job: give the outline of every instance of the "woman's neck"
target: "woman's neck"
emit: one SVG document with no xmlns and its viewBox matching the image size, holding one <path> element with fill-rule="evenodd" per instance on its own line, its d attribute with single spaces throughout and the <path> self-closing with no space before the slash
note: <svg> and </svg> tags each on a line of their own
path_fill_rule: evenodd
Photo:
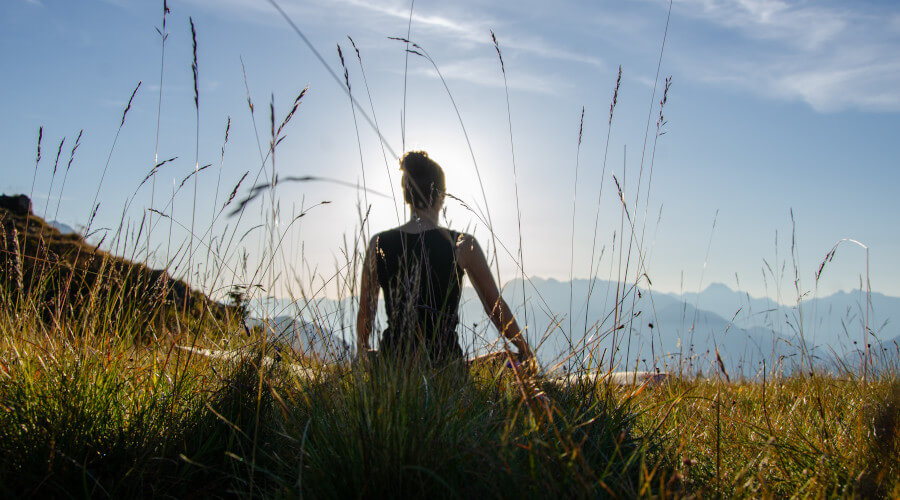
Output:
<svg viewBox="0 0 900 500">
<path fill-rule="evenodd" d="M 418 209 L 413 209 L 410 216 L 407 226 L 411 226 L 423 229 L 435 228 L 439 226 L 439 214 L 435 211 L 429 211 Z"/>
</svg>

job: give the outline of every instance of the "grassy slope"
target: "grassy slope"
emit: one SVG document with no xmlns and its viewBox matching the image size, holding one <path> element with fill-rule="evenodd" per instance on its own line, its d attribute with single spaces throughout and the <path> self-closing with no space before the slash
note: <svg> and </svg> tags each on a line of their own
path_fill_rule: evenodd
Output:
<svg viewBox="0 0 900 500">
<path fill-rule="evenodd" d="M 171 278 L 165 270 L 154 270 L 139 263 L 107 253 L 88 243 L 78 234 L 63 234 L 39 217 L 31 213 L 30 208 L 16 207 L 5 195 L 0 202 L 0 276 L 3 305 L 23 309 L 47 322 L 59 321 L 64 318 L 88 321 L 77 325 L 77 329 L 91 328 L 90 323 L 108 324 L 111 316 L 130 319 L 135 325 L 150 324 L 153 330 L 128 328 L 146 339 L 157 331 L 178 327 L 185 321 L 196 320 L 208 314 L 224 321 L 238 313 L 236 309 L 224 306 L 189 288 L 185 282 Z M 26 207 L 31 203 L 23 196 Z M 126 243 L 122 253 L 129 252 Z"/>
<path fill-rule="evenodd" d="M 373 374 L 346 368 L 321 368 L 315 380 L 299 379 L 279 367 L 262 368 L 253 354 L 238 364 L 192 355 L 173 346 L 187 338 L 146 345 L 133 343 L 134 335 L 109 336 L 84 333 L 76 338 L 5 308 L 0 321 L 0 494 L 45 496 L 274 495 L 326 497 L 402 495 L 452 497 L 473 495 L 542 497 L 555 492 L 578 496 L 709 495 L 719 490 L 728 495 L 765 496 L 897 495 L 900 394 L 895 377 L 868 381 L 816 377 L 777 379 L 763 383 L 690 380 L 653 388 L 545 387 L 518 380 L 512 371 L 481 368 L 461 382 L 453 372 L 443 377 L 418 368 L 379 369 Z M 248 338 L 245 345 L 260 353 L 259 339 Z"/>
</svg>

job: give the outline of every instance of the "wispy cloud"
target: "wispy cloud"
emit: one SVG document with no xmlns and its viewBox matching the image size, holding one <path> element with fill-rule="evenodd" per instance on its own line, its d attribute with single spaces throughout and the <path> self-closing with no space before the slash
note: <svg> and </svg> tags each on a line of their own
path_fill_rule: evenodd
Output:
<svg viewBox="0 0 900 500">
<path fill-rule="evenodd" d="M 496 58 L 474 58 L 468 59 L 454 60 L 439 66 L 441 74 L 446 80 L 453 80 L 493 88 L 503 88 L 504 84 L 502 75 Z M 543 75 L 526 72 L 517 71 L 508 79 L 508 84 L 511 89 L 548 94 L 557 94 L 571 88 L 572 84 L 551 75 Z M 420 67 L 412 72 L 432 77 L 439 78 L 437 73 L 430 65 Z"/>
<path fill-rule="evenodd" d="M 849 8 L 837 9 L 815 4 L 791 2 L 780 0 L 680 0 L 676 8 L 686 15 L 704 18 L 716 24 L 737 30 L 749 38 L 764 40 L 778 40 L 800 48 L 813 50 L 837 39 L 847 32 L 855 18 L 863 17 Z"/>
<path fill-rule="evenodd" d="M 41 0 L 25 0 L 26 3 L 37 6 L 41 7 L 45 6 L 44 5 Z"/>
<path fill-rule="evenodd" d="M 864 2 L 811 2 L 803 0 L 674 0 L 673 27 L 676 31 L 687 26 L 698 32 L 679 39 L 680 45 L 667 51 L 665 58 L 684 79 L 724 86 L 769 98 L 804 102 L 820 113 L 851 109 L 879 111 L 900 111 L 900 88 L 896 54 L 900 52 L 900 15 L 894 7 Z M 645 20 L 655 12 L 663 14 L 668 1 L 653 0 L 632 4 L 641 7 L 578 5 L 583 15 L 561 14 L 566 7 L 543 8 L 541 16 L 558 16 L 544 21 L 538 18 L 511 20 L 493 5 L 466 0 L 449 3 L 416 4 L 412 20 L 412 37 L 433 53 L 449 78 L 492 87 L 497 84 L 481 66 L 463 67 L 467 64 L 481 64 L 486 54 L 491 52 L 489 29 L 496 30 L 508 62 L 518 68 L 520 80 L 511 85 L 547 93 L 558 87 L 549 62 L 575 63 L 604 71 L 611 68 L 597 53 L 610 44 L 645 51 L 649 40 L 647 30 L 658 28 Z M 313 4 L 296 0 L 277 0 L 291 16 L 308 24 L 327 19 L 330 27 L 337 21 L 356 30 L 364 29 L 379 35 L 405 35 L 410 13 L 408 0 L 321 0 Z M 274 24 L 277 20 L 268 2 L 261 0 L 188 0 L 217 10 Z"/>
<path fill-rule="evenodd" d="M 480 14 L 477 21 L 466 19 L 457 19 L 443 15 L 421 14 L 414 11 L 412 19 L 416 30 L 421 31 L 423 26 L 427 28 L 455 36 L 470 42 L 490 45 L 490 40 L 488 34 L 491 29 L 497 30 L 503 23 Z M 605 66 L 600 58 L 578 53 L 570 49 L 562 48 L 541 38 L 516 33 L 504 34 L 502 36 L 504 49 L 516 50 L 550 59 L 572 61 L 600 67 Z M 398 19 L 409 20 L 409 9 L 395 6 L 359 0 L 336 0 L 338 1 L 366 9 Z"/>
<path fill-rule="evenodd" d="M 551 60 L 570 61 L 597 67 L 606 67 L 601 59 L 526 33 L 511 32 L 501 29 L 506 23 L 494 18 L 476 3 L 464 9 L 460 8 L 455 11 L 445 10 L 435 10 L 432 6 L 418 7 L 412 13 L 412 38 L 419 42 L 437 41 L 451 43 L 468 48 L 480 46 L 493 50 L 489 33 L 492 28 L 501 35 L 504 49 L 511 52 L 517 51 Z M 350 24 L 376 30 L 385 35 L 406 35 L 405 30 L 410 17 L 409 2 L 389 0 L 322 0 L 314 6 L 294 0 L 279 0 L 279 5 L 291 15 L 303 16 L 320 15 L 327 13 L 343 18 Z M 238 13 L 255 12 L 275 13 L 267 2 L 260 0 L 191 0 L 197 3 L 213 6 L 217 9 L 228 8 Z M 383 32 L 391 26 L 404 28 L 402 32 Z M 385 23 L 388 19 L 394 23 Z"/>
<path fill-rule="evenodd" d="M 806 102 L 816 111 L 829 112 L 851 109 L 874 111 L 900 111 L 900 63 L 896 55 L 900 50 L 900 32 L 897 14 L 881 12 L 877 6 L 860 2 L 842 4 L 838 7 L 814 3 L 779 0 L 679 0 L 675 5 L 675 12 L 733 32 L 738 40 L 716 51 L 705 47 L 696 51 L 703 54 L 702 59 L 682 54 L 677 59 L 685 64 L 686 74 L 708 82 L 728 85 L 765 96 Z"/>
</svg>

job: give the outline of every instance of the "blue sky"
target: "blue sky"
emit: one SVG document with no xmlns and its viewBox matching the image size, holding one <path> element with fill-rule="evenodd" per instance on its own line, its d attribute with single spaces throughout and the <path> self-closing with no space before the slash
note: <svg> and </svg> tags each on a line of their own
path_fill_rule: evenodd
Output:
<svg viewBox="0 0 900 500">
<path fill-rule="evenodd" d="M 588 277 L 598 193 L 601 201 L 597 248 L 605 247 L 599 276 L 616 278 L 621 210 L 612 174 L 622 183 L 629 210 L 645 240 L 647 272 L 657 289 L 694 291 L 716 281 L 760 295 L 794 297 L 790 210 L 794 212 L 801 290 L 814 290 L 817 264 L 839 238 L 855 238 L 870 247 L 872 289 L 900 296 L 900 233 L 896 231 L 900 109 L 900 7 L 894 2 L 792 2 L 773 0 L 674 1 L 655 103 L 666 75 L 673 78 L 647 193 L 658 106 L 648 113 L 669 4 L 654 0 L 623 2 L 440 2 L 417 0 L 410 35 L 434 57 L 460 110 L 483 181 L 497 238 L 515 252 L 518 239 L 513 167 L 503 81 L 489 29 L 500 39 L 508 77 L 526 273 L 563 279 L 569 278 L 573 204 L 575 198 L 574 276 Z M 305 85 L 310 88 L 275 155 L 278 175 L 317 175 L 357 183 L 387 194 L 400 178 L 393 158 L 384 159 L 376 137 L 359 116 L 359 143 L 348 98 L 283 19 L 263 0 L 171 0 L 161 104 L 159 108 L 161 2 L 129 0 L 10 0 L 0 6 L 5 119 L 0 124 L 3 164 L 2 193 L 31 192 L 38 127 L 44 126 L 43 151 L 34 194 L 36 212 L 49 214 L 70 225 L 85 223 L 125 105 L 137 82 L 142 81 L 104 177 L 96 226 L 116 228 L 125 203 L 154 164 L 157 111 L 161 111 L 158 158 L 178 157 L 158 173 L 154 205 L 188 227 L 194 202 L 192 181 L 176 196 L 174 209 L 157 206 L 194 167 L 195 143 L 190 15 L 197 27 L 199 67 L 199 163 L 213 165 L 198 175 L 197 226 L 204 228 L 244 171 L 255 177 L 261 163 L 241 70 L 243 58 L 263 151 L 267 146 L 271 97 L 279 120 Z M 370 107 L 360 69 L 346 36 L 352 36 L 360 48 L 377 120 L 390 146 L 400 152 L 405 53 L 403 44 L 386 38 L 406 34 L 410 4 L 402 0 L 279 1 L 333 68 L 341 72 L 335 44 L 342 44 L 355 96 L 367 111 Z M 307 283 L 311 274 L 331 274 L 359 225 L 358 192 L 334 183 L 280 185 L 277 192 L 284 226 L 303 207 L 330 200 L 290 227 L 275 268 L 285 277 L 277 293 L 286 293 L 294 274 Z M 410 56 L 407 82 L 406 149 L 425 149 L 447 169 L 449 191 L 471 204 L 484 205 L 467 145 L 450 100 L 429 63 Z M 862 248 L 843 245 L 818 284 L 819 295 L 857 287 L 866 262 Z M 80 128 L 85 131 L 63 194 L 59 196 L 61 169 L 46 203 L 58 142 L 65 136 L 62 165 Z M 398 223 L 393 201 L 372 195 L 369 228 L 375 231 Z M 489 242 L 488 229 L 461 205 L 450 202 L 449 222 Z M 184 239 L 185 232 L 175 225 L 170 242 L 168 224 L 154 222 L 152 244 L 158 259 Z M 269 238 L 256 229 L 229 256 L 235 263 L 245 247 L 253 268 Z M 624 74 L 614 116 L 604 181 L 602 165 L 612 93 L 619 64 Z M 150 183 L 139 190 L 126 215 L 137 224 L 150 203 Z M 241 221 L 239 235 L 264 221 L 258 200 Z M 505 281 L 516 273 L 512 258 L 500 251 L 500 276 Z M 577 139 L 582 106 L 586 110 L 575 192 Z M 650 142 L 636 194 L 648 114 Z M 233 121 L 223 163 L 219 161 L 227 117 Z M 219 218 L 214 235 L 235 224 L 235 219 Z"/>
</svg>

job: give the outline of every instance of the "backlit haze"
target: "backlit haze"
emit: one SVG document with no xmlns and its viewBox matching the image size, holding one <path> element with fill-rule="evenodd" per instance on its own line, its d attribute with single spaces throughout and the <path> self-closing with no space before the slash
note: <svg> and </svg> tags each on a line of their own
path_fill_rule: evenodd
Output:
<svg viewBox="0 0 900 500">
<path fill-rule="evenodd" d="M 838 240 L 851 237 L 870 247 L 872 290 L 900 296 L 900 234 L 897 230 L 900 142 L 900 7 L 896 2 L 793 2 L 772 0 L 676 1 L 673 6 L 658 79 L 656 73 L 667 20 L 668 2 L 416 1 L 410 26 L 408 1 L 319 1 L 279 0 L 280 4 L 343 81 L 336 43 L 342 47 L 354 96 L 395 152 L 423 148 L 447 170 L 448 191 L 478 211 L 485 206 L 467 143 L 449 96 L 431 64 L 413 53 L 407 60 L 405 142 L 403 135 L 405 44 L 387 37 L 408 37 L 431 54 L 457 103 L 480 171 L 496 236 L 514 255 L 499 250 L 499 275 L 504 282 L 517 276 L 518 228 L 509 117 L 517 171 L 525 272 L 531 276 L 569 280 L 573 205 L 575 199 L 574 277 L 587 278 L 590 272 L 597 199 L 601 197 L 596 249 L 601 279 L 617 279 L 621 226 L 630 234 L 613 177 L 615 173 L 644 246 L 647 273 L 657 291 L 697 291 L 716 281 L 758 296 L 795 298 L 791 252 L 793 208 L 800 289 L 815 291 L 818 265 Z M 142 81 L 111 157 L 99 195 L 101 203 L 93 228 L 117 228 L 125 203 L 154 165 L 157 119 L 160 110 L 159 161 L 178 156 L 157 172 L 153 207 L 176 218 L 170 241 L 168 221 L 154 216 L 151 244 L 157 265 L 184 240 L 194 204 L 194 179 L 187 181 L 170 208 L 165 206 L 176 184 L 195 169 L 195 123 L 190 15 L 196 25 L 199 81 L 199 165 L 213 164 L 198 174 L 195 224 L 202 232 L 244 172 L 251 172 L 236 196 L 245 197 L 270 140 L 269 104 L 273 97 L 277 127 L 302 88 L 310 86 L 275 153 L 278 176 L 318 176 L 366 186 L 387 198 L 328 181 L 278 185 L 281 231 L 302 210 L 322 201 L 288 231 L 274 269 L 283 278 L 275 294 L 286 297 L 294 277 L 307 284 L 311 274 L 328 277 L 345 262 L 345 240 L 352 250 L 366 202 L 372 204 L 367 227 L 372 234 L 404 219 L 397 163 L 357 110 L 356 123 L 343 88 L 270 4 L 262 0 L 171 0 L 169 6 L 161 107 L 159 103 L 162 0 L 5 0 L 0 7 L 4 108 L 0 129 L 3 194 L 31 193 L 38 128 L 43 125 L 42 156 L 33 193 L 35 212 L 75 227 L 85 224 L 124 109 L 134 87 Z M 866 271 L 865 250 L 845 243 L 818 282 L 818 295 L 858 288 Z M 471 231 L 496 255 L 487 226 L 456 201 L 447 200 L 447 218 L 454 228 Z M 230 251 L 231 264 L 245 248 L 253 270 L 270 238 L 264 229 L 256 229 Z M 272 201 L 266 196 L 249 204 L 235 239 L 263 221 Z M 126 214 L 135 227 L 151 204 L 152 181 L 142 185 Z M 603 172 L 609 110 L 619 65 L 623 73 Z M 78 130 L 84 132 L 55 216 L 62 175 Z M 660 138 L 655 141 L 664 79 L 672 75 Z M 499 62 L 489 30 L 499 39 L 508 79 L 510 116 Z M 48 204 L 47 195 L 57 148 L 64 135 L 66 140 Z M 347 34 L 359 48 L 374 107 L 374 115 L 358 61 Z M 241 58 L 255 111 L 255 126 L 248 107 Z M 221 161 L 226 121 L 231 117 L 230 138 Z M 234 223 L 223 216 L 216 224 L 216 234 Z M 584 110 L 583 140 L 577 157 L 582 106 Z M 259 182 L 273 170 L 268 161 Z"/>
</svg>

